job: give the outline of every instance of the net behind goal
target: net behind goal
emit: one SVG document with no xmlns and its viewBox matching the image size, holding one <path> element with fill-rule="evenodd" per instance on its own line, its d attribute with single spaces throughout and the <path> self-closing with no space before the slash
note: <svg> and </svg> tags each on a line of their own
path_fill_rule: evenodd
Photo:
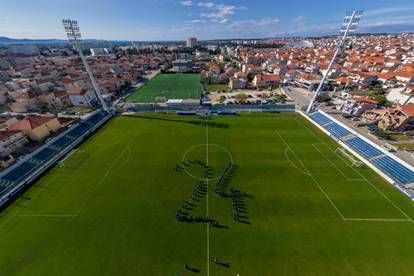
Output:
<svg viewBox="0 0 414 276">
<path fill-rule="evenodd" d="M 353 155 L 349 153 L 343 148 L 337 148 L 335 151 L 335 153 L 340 154 L 345 157 L 351 162 L 351 166 L 354 167 L 361 167 L 363 164 L 364 163 L 356 159 Z"/>
</svg>

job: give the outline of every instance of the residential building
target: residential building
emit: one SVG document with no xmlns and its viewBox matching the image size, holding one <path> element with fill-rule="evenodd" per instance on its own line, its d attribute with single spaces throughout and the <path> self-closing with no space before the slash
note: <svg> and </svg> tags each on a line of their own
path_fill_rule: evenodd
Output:
<svg viewBox="0 0 414 276">
<path fill-rule="evenodd" d="M 257 74 L 253 79 L 253 85 L 257 88 L 274 88 L 279 86 L 281 81 L 281 80 L 280 76 L 276 75 L 269 75 Z"/>
<path fill-rule="evenodd" d="M 56 117 L 47 117 L 33 116 L 29 116 L 20 120 L 16 123 L 10 126 L 8 130 L 15 130 L 20 131 L 34 141 L 41 141 L 53 134 L 63 127 L 62 126 Z"/>
<path fill-rule="evenodd" d="M 247 85 L 247 80 L 244 78 L 239 78 L 233 77 L 229 79 L 229 85 L 230 89 L 234 90 L 239 89 L 245 89 Z"/>
<path fill-rule="evenodd" d="M 362 115 L 363 120 L 367 122 L 376 124 L 380 128 L 387 131 L 405 131 L 414 129 L 414 104 L 405 104 L 407 105 L 402 105 L 396 108 L 391 108 L 373 109 L 366 112 Z"/>
<path fill-rule="evenodd" d="M 96 95 L 94 91 L 90 89 L 85 89 L 81 87 L 77 86 L 72 86 L 67 89 L 67 93 L 71 102 L 74 106 L 83 107 L 94 107 L 97 103 L 97 99 Z"/>
<path fill-rule="evenodd" d="M 189 37 L 191 38 L 188 38 L 186 42 L 186 46 L 190 48 L 193 48 L 197 46 L 197 38 L 193 37 Z"/>
<path fill-rule="evenodd" d="M 20 131 L 18 130 L 3 130 L 1 131 L 0 132 L 0 157 L 4 157 L 7 156 L 23 147 L 23 146 L 29 142 L 25 135 Z"/>
<path fill-rule="evenodd" d="M 190 60 L 176 60 L 172 62 L 173 67 L 173 71 L 176 72 L 191 72 L 193 69 L 193 62 Z"/>
<path fill-rule="evenodd" d="M 343 112 L 342 113 L 358 117 L 362 115 L 365 112 L 369 110 L 373 109 L 377 107 L 377 102 L 365 96 L 355 96 L 351 98 L 344 101 L 341 105 L 336 108 Z"/>
</svg>

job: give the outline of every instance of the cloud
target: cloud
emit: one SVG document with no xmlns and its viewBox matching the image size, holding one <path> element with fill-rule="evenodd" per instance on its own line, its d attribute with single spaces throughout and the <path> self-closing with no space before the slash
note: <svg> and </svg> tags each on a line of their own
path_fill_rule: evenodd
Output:
<svg viewBox="0 0 414 276">
<path fill-rule="evenodd" d="M 293 22 L 302 22 L 306 20 L 307 18 L 304 16 L 301 15 L 296 17 L 293 19 Z"/>
<path fill-rule="evenodd" d="M 390 14 L 403 12 L 412 11 L 414 10 L 414 6 L 397 6 L 393 7 L 388 7 L 371 10 L 366 11 L 363 15 L 369 17 L 372 16 L 385 15 Z"/>
<path fill-rule="evenodd" d="M 192 32 L 193 30 L 193 28 L 188 26 L 186 27 L 175 27 L 171 28 L 171 31 L 174 32 Z"/>
<path fill-rule="evenodd" d="M 197 6 L 205 8 L 209 8 L 209 9 L 214 7 L 215 3 L 214 5 L 214 2 L 201 2 L 197 4 Z"/>
<path fill-rule="evenodd" d="M 192 6 L 193 4 L 192 0 L 183 0 L 179 2 L 181 3 L 180 4 L 184 6 Z"/>
<path fill-rule="evenodd" d="M 280 21 L 280 19 L 276 18 L 265 18 L 267 19 L 263 19 L 257 22 L 257 25 L 262 26 L 267 25 L 271 25 L 278 24 Z"/>
<path fill-rule="evenodd" d="M 235 21 L 229 26 L 232 28 L 250 28 L 255 27 L 268 26 L 275 25 L 279 23 L 280 23 L 280 19 L 276 18 L 264 18 L 266 19 L 256 20 L 252 20 Z"/>
<path fill-rule="evenodd" d="M 215 10 L 215 11 L 208 13 L 202 13 L 201 16 L 204 17 L 210 18 L 223 19 L 233 15 L 236 13 L 236 6 L 232 5 L 229 5 L 219 4 L 214 6 Z"/>
<path fill-rule="evenodd" d="M 188 22 L 194 24 L 199 23 L 204 23 L 208 22 L 205 20 L 199 19 L 195 19 Z"/>
<path fill-rule="evenodd" d="M 212 22 L 217 23 L 223 24 L 228 22 L 230 20 L 227 18 L 223 18 L 225 19 L 212 19 Z"/>
<path fill-rule="evenodd" d="M 238 10 L 246 10 L 248 9 L 244 6 L 237 6 L 233 5 L 219 4 L 212 2 L 201 2 L 196 5 L 204 9 L 208 9 L 210 11 L 201 13 L 200 16 L 212 19 L 216 19 L 212 22 L 219 22 L 223 23 L 227 22 L 229 17 L 235 15 Z"/>
</svg>

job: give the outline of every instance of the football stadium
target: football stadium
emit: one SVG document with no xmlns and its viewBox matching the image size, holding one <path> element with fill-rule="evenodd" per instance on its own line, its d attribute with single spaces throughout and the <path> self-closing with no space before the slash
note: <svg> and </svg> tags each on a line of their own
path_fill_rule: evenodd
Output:
<svg viewBox="0 0 414 276">
<path fill-rule="evenodd" d="M 164 101 L 171 99 L 200 99 L 201 95 L 203 91 L 202 86 L 200 83 L 200 74 L 184 73 L 165 73 L 157 76 L 149 81 L 147 84 L 133 92 L 127 99 L 130 102 L 143 102 L 150 103 Z"/>
<path fill-rule="evenodd" d="M 391 181 L 400 188 L 413 182 L 412 171 L 321 112 L 314 112 L 308 118 L 297 112 L 280 113 L 247 113 L 230 116 L 180 116 L 174 114 L 141 113 L 109 118 L 102 113 L 97 113 L 48 144 L 46 148 L 1 177 L 2 195 L 23 178 L 32 174 L 33 168 L 45 165 L 67 146 L 83 135 L 87 138 L 68 154 L 60 157 L 54 168 L 36 177 L 36 182 L 0 213 L 0 275 L 264 275 L 332 275 L 337 274 L 406 275 L 412 273 L 414 216 L 414 207 L 410 198 L 390 184 Z M 92 135 L 92 126 L 101 128 Z"/>
</svg>

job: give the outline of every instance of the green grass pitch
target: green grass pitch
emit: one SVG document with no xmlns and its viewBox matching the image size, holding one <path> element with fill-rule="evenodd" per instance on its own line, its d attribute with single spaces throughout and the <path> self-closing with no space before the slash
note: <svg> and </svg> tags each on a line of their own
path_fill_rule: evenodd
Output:
<svg viewBox="0 0 414 276">
<path fill-rule="evenodd" d="M 113 119 L 66 160 L 44 176 L 21 198 L 0 214 L 0 275 L 160 275 L 250 275 L 410 275 L 414 266 L 414 206 L 412 202 L 367 167 L 352 168 L 347 160 L 334 153 L 337 144 L 298 114 L 247 114 L 236 117 L 222 117 L 205 121 L 194 118 L 149 114 L 138 117 L 118 117 Z M 245 204 L 244 223 L 233 220 L 231 198 L 218 196 L 214 192 L 219 177 L 232 159 L 234 167 L 226 178 L 228 187 L 248 193 L 251 197 L 242 199 Z M 188 164 L 182 172 L 173 169 L 183 161 L 196 160 L 207 162 L 211 170 L 208 179 L 208 193 L 195 200 L 191 199 L 192 192 L 200 180 L 205 178 L 204 170 L 197 166 Z M 189 212 L 194 216 L 207 216 L 218 221 L 220 228 L 204 223 L 177 222 L 175 218 L 176 210 L 186 201 L 192 204 Z M 199 272 L 186 271 L 185 264 Z"/>
<path fill-rule="evenodd" d="M 127 100 L 131 102 L 155 102 L 157 97 L 158 99 L 160 97 L 168 99 L 199 99 L 202 93 L 202 86 L 200 82 L 200 74 L 160 74 L 148 82 L 146 85 L 132 93 Z"/>
</svg>

